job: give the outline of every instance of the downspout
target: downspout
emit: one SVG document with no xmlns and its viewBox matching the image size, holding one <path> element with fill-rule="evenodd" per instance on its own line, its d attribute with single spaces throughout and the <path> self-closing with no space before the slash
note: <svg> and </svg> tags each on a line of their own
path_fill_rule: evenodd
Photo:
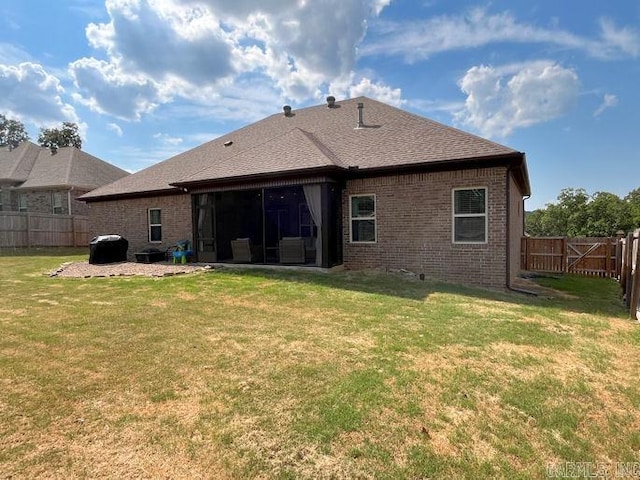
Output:
<svg viewBox="0 0 640 480">
<path fill-rule="evenodd" d="M 71 197 L 71 193 L 74 189 L 74 186 L 70 186 L 72 187 L 68 190 L 68 215 L 72 215 L 71 204 L 72 206 Z"/>
</svg>

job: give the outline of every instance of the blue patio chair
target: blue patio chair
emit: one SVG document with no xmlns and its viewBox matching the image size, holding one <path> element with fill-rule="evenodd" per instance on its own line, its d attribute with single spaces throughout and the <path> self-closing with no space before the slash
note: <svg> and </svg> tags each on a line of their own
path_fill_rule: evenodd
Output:
<svg viewBox="0 0 640 480">
<path fill-rule="evenodd" d="M 177 242 L 175 249 L 172 252 L 173 262 L 174 264 L 178 263 L 178 259 L 182 264 L 186 264 L 188 258 L 193 256 L 193 252 L 190 248 L 190 241 L 186 240 Z"/>
</svg>

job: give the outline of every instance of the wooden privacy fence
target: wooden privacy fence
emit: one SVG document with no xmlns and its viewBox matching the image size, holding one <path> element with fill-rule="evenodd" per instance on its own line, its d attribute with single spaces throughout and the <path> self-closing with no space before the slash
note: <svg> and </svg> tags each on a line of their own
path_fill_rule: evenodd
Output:
<svg viewBox="0 0 640 480">
<path fill-rule="evenodd" d="M 640 321 L 640 228 L 633 233 L 628 234 L 626 239 L 621 240 L 621 254 L 622 264 L 621 268 L 620 281 L 624 298 L 631 317 Z"/>
<path fill-rule="evenodd" d="M 0 212 L 0 247 L 26 248 L 39 246 L 56 247 L 85 246 L 89 244 L 88 217 L 84 216 L 57 215 L 49 214 L 14 212 Z"/>
<path fill-rule="evenodd" d="M 554 273 L 570 273 L 606 277 L 618 277 L 620 273 L 620 242 L 618 238 L 600 237 L 590 238 L 544 237 L 523 237 L 521 247 L 521 266 L 523 270 Z"/>
</svg>

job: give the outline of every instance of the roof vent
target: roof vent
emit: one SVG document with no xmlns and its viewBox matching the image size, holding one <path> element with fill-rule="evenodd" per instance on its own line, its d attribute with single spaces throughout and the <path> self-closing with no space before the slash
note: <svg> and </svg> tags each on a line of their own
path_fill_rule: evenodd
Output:
<svg viewBox="0 0 640 480">
<path fill-rule="evenodd" d="M 364 128 L 363 113 L 364 104 L 360 101 L 357 105 L 358 111 L 358 122 L 356 128 L 357 129 L 359 129 Z"/>
<path fill-rule="evenodd" d="M 327 106 L 330 108 L 334 107 L 335 103 L 335 97 L 333 96 L 329 96 L 326 98 Z"/>
<path fill-rule="evenodd" d="M 291 113 L 292 107 L 288 105 L 284 105 L 286 106 L 283 106 L 284 115 L 287 117 L 291 116 Z"/>
<path fill-rule="evenodd" d="M 232 145 L 233 143 L 234 142 L 230 140 L 223 143 L 225 144 L 222 144 L 226 147 L 228 147 Z"/>
</svg>

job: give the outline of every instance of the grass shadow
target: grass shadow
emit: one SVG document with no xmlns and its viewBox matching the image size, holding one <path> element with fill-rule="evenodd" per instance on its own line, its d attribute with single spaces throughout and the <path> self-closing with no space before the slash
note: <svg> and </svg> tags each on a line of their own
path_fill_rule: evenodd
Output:
<svg viewBox="0 0 640 480">
<path fill-rule="evenodd" d="M 546 289 L 540 295 L 533 295 L 512 291 L 501 291 L 478 288 L 428 280 L 423 281 L 408 275 L 366 271 L 348 271 L 325 273 L 293 271 L 283 271 L 254 269 L 248 270 L 230 268 L 227 270 L 243 276 L 275 279 L 376 295 L 396 297 L 423 302 L 435 293 L 442 294 L 462 295 L 479 299 L 534 308 L 549 307 L 580 313 L 626 318 L 627 314 L 619 292 L 619 284 L 611 279 L 570 275 L 538 278 L 534 281 Z"/>
</svg>

